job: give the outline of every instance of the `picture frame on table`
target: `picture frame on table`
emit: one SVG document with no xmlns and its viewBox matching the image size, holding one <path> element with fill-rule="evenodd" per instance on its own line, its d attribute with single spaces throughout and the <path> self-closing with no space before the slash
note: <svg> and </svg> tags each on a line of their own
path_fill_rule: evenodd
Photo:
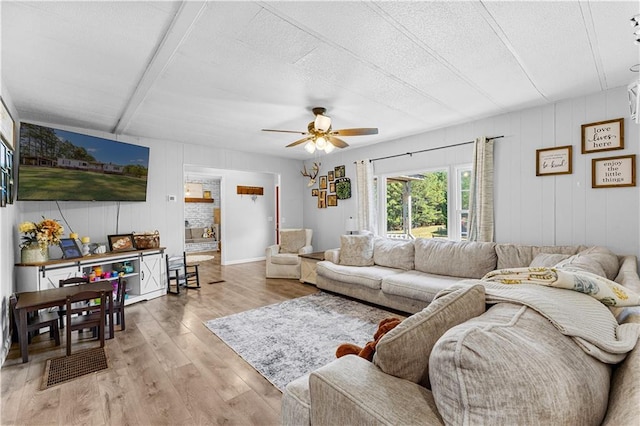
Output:
<svg viewBox="0 0 640 426">
<path fill-rule="evenodd" d="M 83 257 L 82 252 L 76 240 L 71 238 L 61 238 L 59 244 L 63 254 L 63 258 L 67 259 Z"/>
<path fill-rule="evenodd" d="M 540 149 L 536 150 L 536 176 L 560 175 L 565 174 L 572 174 L 572 145 L 564 146 Z"/>
<path fill-rule="evenodd" d="M 585 154 L 589 153 L 624 149 L 624 118 L 609 120 L 585 124 L 581 125 L 582 133 L 582 142 L 581 153 Z"/>
<path fill-rule="evenodd" d="M 612 157 L 592 159 L 592 188 L 634 187 L 636 186 L 636 154 L 631 155 Z"/>
<path fill-rule="evenodd" d="M 117 235 L 108 235 L 108 240 L 109 250 L 112 252 L 130 251 L 135 250 L 135 245 L 134 238 L 133 234 L 121 234 Z"/>
</svg>

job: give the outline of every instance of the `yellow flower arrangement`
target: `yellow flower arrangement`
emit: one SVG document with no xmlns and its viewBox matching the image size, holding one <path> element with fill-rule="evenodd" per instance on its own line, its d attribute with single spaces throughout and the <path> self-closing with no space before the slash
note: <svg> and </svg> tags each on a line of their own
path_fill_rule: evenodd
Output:
<svg viewBox="0 0 640 426">
<path fill-rule="evenodd" d="M 48 246 L 58 244 L 60 241 L 60 237 L 63 235 L 64 229 L 56 220 L 43 218 L 41 222 L 37 223 L 25 221 L 19 225 L 19 232 L 23 234 L 20 247 L 25 247 L 37 245 L 44 251 Z"/>
</svg>

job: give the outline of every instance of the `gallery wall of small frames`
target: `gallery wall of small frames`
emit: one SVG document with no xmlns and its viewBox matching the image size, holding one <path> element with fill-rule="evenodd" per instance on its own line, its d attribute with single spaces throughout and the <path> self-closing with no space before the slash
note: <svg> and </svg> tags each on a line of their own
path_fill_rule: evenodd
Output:
<svg viewBox="0 0 640 426">
<path fill-rule="evenodd" d="M 317 204 L 318 208 L 334 207 L 338 205 L 338 200 L 350 199 L 351 195 L 351 182 L 349 178 L 345 176 L 345 165 L 337 166 L 332 170 L 329 170 L 326 175 L 319 176 L 317 180 L 318 184 L 318 188 L 311 188 L 311 194 L 313 197 L 317 197 Z"/>
<path fill-rule="evenodd" d="M 591 159 L 591 172 L 592 188 L 636 187 L 636 154 L 612 156 Z M 587 154 L 625 149 L 624 138 L 624 118 L 615 119 L 584 124 L 581 125 L 581 154 Z M 572 174 L 573 146 L 567 145 L 536 150 L 536 176 Z"/>
<path fill-rule="evenodd" d="M 11 117 L 3 100 L 0 97 L 0 142 L 0 207 L 6 207 L 7 204 L 13 204 L 15 190 L 14 181 L 14 137 L 15 123 Z"/>
</svg>

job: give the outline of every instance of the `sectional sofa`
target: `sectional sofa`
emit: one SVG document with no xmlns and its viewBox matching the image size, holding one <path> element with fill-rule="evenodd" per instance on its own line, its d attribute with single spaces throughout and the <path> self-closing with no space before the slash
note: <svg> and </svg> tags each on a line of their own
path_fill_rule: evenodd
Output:
<svg viewBox="0 0 640 426">
<path fill-rule="evenodd" d="M 569 246 L 537 246 L 449 241 L 436 239 L 397 241 L 365 236 L 349 237 L 342 239 L 341 249 L 327 250 L 324 261 L 317 264 L 317 287 L 412 314 L 380 341 L 372 363 L 350 354 L 288 384 L 282 400 L 282 422 L 287 425 L 330 424 L 529 424 L 640 425 L 640 313 L 637 307 L 609 307 L 589 295 L 575 291 L 531 285 L 504 285 L 481 280 L 490 271 L 508 268 L 557 268 L 576 277 L 598 278 L 607 283 L 614 279 L 616 295 L 629 302 L 640 293 L 636 256 L 618 256 L 603 247 Z M 515 297 L 515 293 L 524 293 L 522 300 Z"/>
</svg>

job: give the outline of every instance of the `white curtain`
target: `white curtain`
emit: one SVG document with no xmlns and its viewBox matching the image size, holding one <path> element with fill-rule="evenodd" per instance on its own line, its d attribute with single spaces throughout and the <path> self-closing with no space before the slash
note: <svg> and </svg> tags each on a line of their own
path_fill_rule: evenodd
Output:
<svg viewBox="0 0 640 426">
<path fill-rule="evenodd" d="M 476 139 L 474 149 L 474 157 L 470 188 L 469 213 L 469 241 L 494 242 L 494 205 L 493 196 L 494 178 L 493 155 L 493 140 L 488 140 L 484 137 Z"/>
<path fill-rule="evenodd" d="M 377 234 L 376 217 L 376 213 L 374 197 L 374 181 L 373 166 L 369 159 L 356 161 L 356 183 L 357 205 L 357 222 L 359 230 L 366 230 Z"/>
</svg>

